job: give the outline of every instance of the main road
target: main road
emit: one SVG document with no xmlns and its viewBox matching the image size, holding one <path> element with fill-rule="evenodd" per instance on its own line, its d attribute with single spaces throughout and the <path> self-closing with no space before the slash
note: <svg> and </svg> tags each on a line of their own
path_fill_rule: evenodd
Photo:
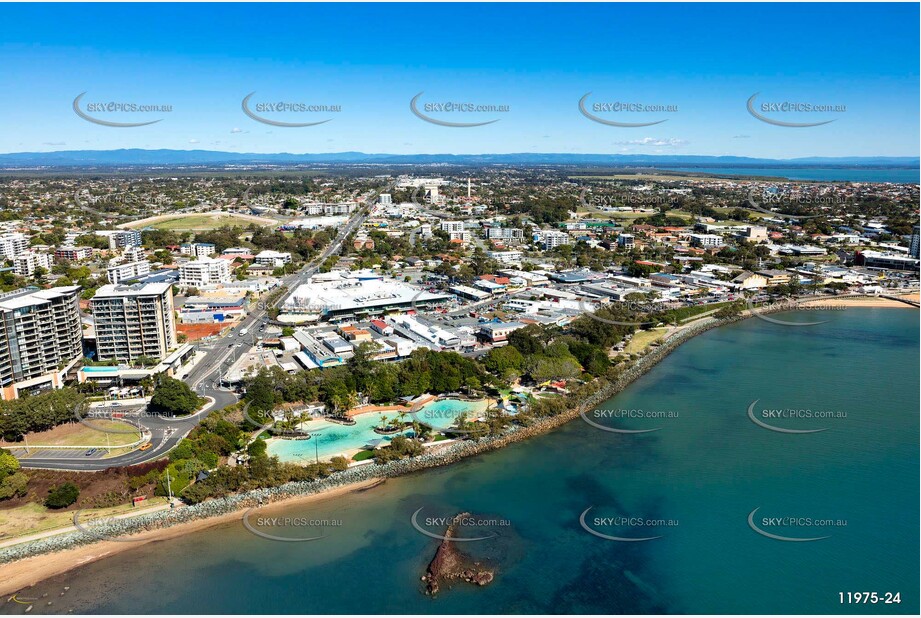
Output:
<svg viewBox="0 0 921 618">
<path fill-rule="evenodd" d="M 158 459 L 171 450 L 209 413 L 235 403 L 239 399 L 233 392 L 221 386 L 221 377 L 230 366 L 253 347 L 255 337 L 240 336 L 243 331 L 251 332 L 266 316 L 268 307 L 259 305 L 236 325 L 230 328 L 208 348 L 199 348 L 206 353 L 197 360 L 194 368 L 182 379 L 197 393 L 214 401 L 197 414 L 179 419 L 146 414 L 143 409 L 136 410 L 137 421 L 150 432 L 152 448 L 105 459 L 55 458 L 24 458 L 19 461 L 23 467 L 77 471 L 100 471 L 108 468 L 134 465 Z M 342 228 L 332 242 L 312 261 L 298 272 L 282 278 L 282 283 L 290 290 L 307 281 L 330 256 L 340 251 L 344 241 L 365 222 L 370 213 L 372 203 L 383 190 L 368 193 L 365 201 Z"/>
</svg>

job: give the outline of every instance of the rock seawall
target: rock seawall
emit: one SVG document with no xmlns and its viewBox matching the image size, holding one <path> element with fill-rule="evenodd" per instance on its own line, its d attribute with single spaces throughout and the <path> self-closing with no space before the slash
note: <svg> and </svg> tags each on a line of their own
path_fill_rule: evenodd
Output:
<svg viewBox="0 0 921 618">
<path fill-rule="evenodd" d="M 449 465 L 467 457 L 488 452 L 554 429 L 574 419 L 583 411 L 617 394 L 660 362 L 682 343 L 712 328 L 745 319 L 741 316 L 724 320 L 708 318 L 665 339 L 661 345 L 646 352 L 615 380 L 602 382 L 584 402 L 556 416 L 540 419 L 527 427 L 513 426 L 504 434 L 475 441 L 459 441 L 417 457 L 380 464 L 368 464 L 333 473 L 327 478 L 315 481 L 293 482 L 276 487 L 254 490 L 175 509 L 161 511 L 128 519 L 112 520 L 97 524 L 87 523 L 71 532 L 27 542 L 0 550 L 0 564 L 46 553 L 61 551 L 105 540 L 123 540 L 130 543 L 130 535 L 270 504 L 284 499 L 315 494 L 368 480 L 391 478 L 434 467 Z"/>
</svg>

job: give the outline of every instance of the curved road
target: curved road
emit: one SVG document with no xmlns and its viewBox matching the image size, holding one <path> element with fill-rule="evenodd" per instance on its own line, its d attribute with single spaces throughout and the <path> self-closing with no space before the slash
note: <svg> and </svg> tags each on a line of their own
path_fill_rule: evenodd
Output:
<svg viewBox="0 0 921 618">
<path fill-rule="evenodd" d="M 255 342 L 255 333 L 248 338 L 241 339 L 239 335 L 244 328 L 250 330 L 265 318 L 268 309 L 257 304 L 257 308 L 213 343 L 198 348 L 206 352 L 189 374 L 183 379 L 199 395 L 213 399 L 213 403 L 194 415 L 180 419 L 157 416 L 144 416 L 140 408 L 132 411 L 118 410 L 129 416 L 134 413 L 139 413 L 138 422 L 151 433 L 152 448 L 146 451 L 135 451 L 107 459 L 85 458 L 50 458 L 28 457 L 19 460 L 22 467 L 74 471 L 100 471 L 113 467 L 136 465 L 158 459 L 170 451 L 209 413 L 235 403 L 239 399 L 233 392 L 221 387 L 221 377 L 238 358 L 249 351 Z M 391 188 L 392 184 L 383 190 L 371 193 L 366 203 L 355 212 L 346 225 L 342 227 L 334 240 L 321 254 L 299 272 L 283 278 L 282 283 L 292 291 L 316 272 L 326 259 L 340 250 L 343 242 L 352 232 L 359 228 L 370 214 L 369 204 L 375 199 L 377 194 Z"/>
</svg>

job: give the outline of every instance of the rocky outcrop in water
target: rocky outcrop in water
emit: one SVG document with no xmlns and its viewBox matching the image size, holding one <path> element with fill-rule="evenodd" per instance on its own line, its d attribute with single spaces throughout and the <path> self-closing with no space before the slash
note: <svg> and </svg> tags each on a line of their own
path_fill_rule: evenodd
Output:
<svg viewBox="0 0 921 618">
<path fill-rule="evenodd" d="M 0 550 L 0 564 L 36 555 L 64 550 L 108 539 L 119 539 L 139 532 L 164 528 L 187 522 L 225 514 L 247 508 L 262 506 L 292 497 L 319 493 L 338 487 L 372 479 L 392 478 L 428 468 L 448 465 L 474 455 L 485 453 L 545 432 L 569 422 L 578 416 L 580 411 L 601 403 L 623 389 L 648 371 L 680 345 L 693 337 L 714 327 L 744 319 L 742 316 L 725 320 L 707 319 L 665 339 L 661 345 L 643 355 L 616 380 L 601 384 L 580 406 L 576 406 L 557 416 L 539 419 L 527 427 L 512 425 L 503 434 L 474 441 L 458 441 L 431 450 L 417 457 L 397 460 L 383 464 L 366 464 L 335 473 L 326 478 L 313 481 L 290 482 L 278 487 L 259 489 L 208 500 L 202 503 L 173 510 L 160 511 L 137 517 L 112 520 L 92 526 L 92 530 L 81 530 L 23 543 Z"/>
<path fill-rule="evenodd" d="M 480 586 L 486 586 L 494 580 L 494 570 L 477 562 L 458 549 L 457 544 L 449 540 L 455 536 L 458 523 L 463 519 L 471 515 L 468 513 L 460 513 L 453 518 L 453 522 L 448 528 L 445 534 L 445 538 L 439 546 L 433 559 L 428 566 L 426 574 L 421 578 L 426 587 L 425 594 L 434 595 L 439 592 L 441 584 L 456 580 L 460 580 Z"/>
</svg>

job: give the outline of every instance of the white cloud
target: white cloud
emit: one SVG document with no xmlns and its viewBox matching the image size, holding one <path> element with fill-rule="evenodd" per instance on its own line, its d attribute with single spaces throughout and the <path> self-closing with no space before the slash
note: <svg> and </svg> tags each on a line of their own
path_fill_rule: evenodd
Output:
<svg viewBox="0 0 921 618">
<path fill-rule="evenodd" d="M 198 139 L 191 139 L 187 142 L 190 144 L 196 144 L 200 143 Z"/>
<path fill-rule="evenodd" d="M 233 127 L 230 132 L 231 134 L 242 133 L 243 131 L 243 130 L 237 127 Z"/>
<path fill-rule="evenodd" d="M 663 147 L 678 147 L 686 145 L 688 143 L 686 140 L 675 138 L 659 138 L 645 137 L 645 138 L 634 140 L 614 142 L 615 145 L 628 146 L 640 146 Z"/>
</svg>

